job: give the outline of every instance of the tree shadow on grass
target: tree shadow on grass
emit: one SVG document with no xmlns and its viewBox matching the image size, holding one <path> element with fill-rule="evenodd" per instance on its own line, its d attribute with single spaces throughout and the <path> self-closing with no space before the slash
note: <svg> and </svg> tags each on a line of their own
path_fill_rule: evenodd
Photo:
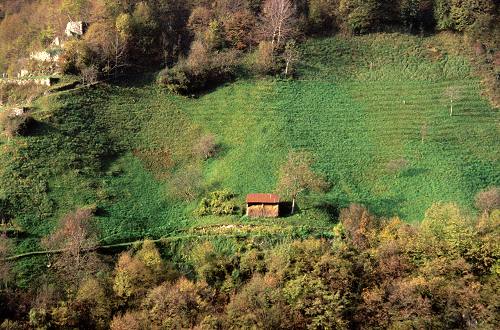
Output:
<svg viewBox="0 0 500 330">
<path fill-rule="evenodd" d="M 214 155 L 208 159 L 211 160 L 216 160 L 225 157 L 228 153 L 230 149 L 230 147 L 228 144 L 222 143 L 217 143 L 215 147 Z"/>
<path fill-rule="evenodd" d="M 279 203 L 279 217 L 282 218 L 287 218 L 292 216 L 297 213 L 300 213 L 301 209 L 297 203 L 296 202 L 295 207 L 294 214 L 292 214 L 292 202 L 290 201 L 283 201 Z"/>
<path fill-rule="evenodd" d="M 37 137 L 51 134 L 58 133 L 59 129 L 52 125 L 48 123 L 39 121 L 35 121 L 31 123 L 26 133 L 22 135 L 24 136 L 33 137 Z"/>
<path fill-rule="evenodd" d="M 375 201 L 372 201 L 365 204 L 368 208 L 370 212 L 377 216 L 382 217 L 401 216 L 400 209 L 401 204 L 406 201 L 401 195 L 396 197 L 388 198 L 381 198 Z"/>
<path fill-rule="evenodd" d="M 115 78 L 111 78 L 106 82 L 112 85 L 120 87 L 133 87 L 140 88 L 152 85 L 156 83 L 157 72 L 147 72 L 145 73 L 135 73 L 120 75 Z"/>
<path fill-rule="evenodd" d="M 419 167 L 421 168 L 409 168 L 402 171 L 401 174 L 402 177 L 414 177 L 420 175 L 422 175 L 430 171 L 429 170 L 429 169 Z"/>
<path fill-rule="evenodd" d="M 317 202 L 314 206 L 315 208 L 320 210 L 327 214 L 328 216 L 331 221 L 335 221 L 339 217 L 340 213 L 340 207 L 338 204 L 328 200 L 324 200 Z"/>
</svg>

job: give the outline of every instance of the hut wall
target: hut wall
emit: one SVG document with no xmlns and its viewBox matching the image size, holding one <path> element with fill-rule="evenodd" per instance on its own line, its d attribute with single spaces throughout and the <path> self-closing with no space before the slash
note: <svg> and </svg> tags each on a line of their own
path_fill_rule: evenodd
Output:
<svg viewBox="0 0 500 330">
<path fill-rule="evenodd" d="M 248 205 L 247 208 L 247 216 L 249 217 L 256 218 L 260 217 L 265 218 L 274 218 L 279 217 L 279 205 L 277 204 L 259 204 L 255 205 Z"/>
</svg>

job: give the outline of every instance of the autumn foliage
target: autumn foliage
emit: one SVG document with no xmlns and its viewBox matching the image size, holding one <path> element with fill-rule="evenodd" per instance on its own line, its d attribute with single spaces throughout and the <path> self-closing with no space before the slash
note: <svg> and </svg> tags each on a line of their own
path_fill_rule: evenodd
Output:
<svg viewBox="0 0 500 330">
<path fill-rule="evenodd" d="M 114 263 L 114 271 L 102 270 L 99 274 L 87 270 L 83 280 L 71 283 L 69 292 L 47 287 L 40 291 L 36 299 L 24 306 L 30 315 L 21 313 L 9 323 L 16 325 L 111 328 L 116 329 L 171 328 L 259 328 L 290 329 L 333 328 L 337 329 L 406 328 L 467 328 L 473 325 L 480 328 L 492 328 L 499 321 L 495 306 L 498 299 L 498 267 L 500 214 L 498 208 L 473 219 L 453 204 L 438 203 L 429 208 L 422 223 L 413 225 L 396 218 L 385 219 L 374 216 L 363 205 L 353 205 L 341 211 L 339 222 L 328 239 L 308 238 L 283 242 L 270 246 L 261 245 L 258 240 L 245 240 L 235 245 L 236 250 L 229 253 L 210 241 L 189 243 L 182 251 L 182 262 L 176 266 L 160 253 L 166 245 L 147 240 L 122 253 Z M 88 212 L 78 211 L 62 219 L 62 225 L 52 239 L 63 243 L 70 233 L 84 233 L 82 225 L 90 216 Z M 15 301 L 2 298 L 10 304 L 23 304 L 22 300 Z"/>
</svg>

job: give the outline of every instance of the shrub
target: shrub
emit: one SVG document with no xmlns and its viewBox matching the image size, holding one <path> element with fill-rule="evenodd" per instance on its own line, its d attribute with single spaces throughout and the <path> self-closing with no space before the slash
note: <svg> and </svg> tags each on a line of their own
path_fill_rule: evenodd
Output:
<svg viewBox="0 0 500 330">
<path fill-rule="evenodd" d="M 182 60 L 175 66 L 161 71 L 157 80 L 158 84 L 166 87 L 172 92 L 178 94 L 185 95 L 202 91 L 221 84 L 234 78 L 238 64 L 237 57 L 238 53 L 233 51 L 221 52 L 209 52 L 201 42 L 194 42 L 191 53 L 187 60 Z"/>
<path fill-rule="evenodd" d="M 409 164 L 408 160 L 407 160 L 404 158 L 397 158 L 399 159 L 394 159 L 388 162 L 386 166 L 386 168 L 387 172 L 394 175 L 400 172 L 408 166 Z"/>
<path fill-rule="evenodd" d="M 370 31 L 372 28 L 376 19 L 377 2 L 373 0 L 340 0 L 339 7 L 339 14 L 342 18 L 342 27 L 345 32 L 353 34 L 365 33 Z"/>
<path fill-rule="evenodd" d="M 190 89 L 193 88 L 191 80 L 188 75 L 188 71 L 186 66 L 184 63 L 180 63 L 175 66 L 171 68 L 167 68 L 162 70 L 159 74 L 157 80 L 157 84 L 164 86 L 173 93 L 178 94 L 187 94 Z"/>
<path fill-rule="evenodd" d="M 12 84 L 0 84 L 0 104 L 13 104 L 11 105 L 20 104 L 29 104 L 34 99 L 43 93 L 47 88 L 44 86 L 33 84 L 22 85 Z"/>
<path fill-rule="evenodd" d="M 274 50 L 273 46 L 271 42 L 263 41 L 259 45 L 256 56 L 255 63 L 255 68 L 258 73 L 263 74 L 268 74 L 276 72 L 277 68 L 277 64 L 275 60 L 274 54 Z"/>
<path fill-rule="evenodd" d="M 214 215 L 228 215 L 235 214 L 239 208 L 236 203 L 234 199 L 235 195 L 229 191 L 224 189 L 225 190 L 215 191 L 210 193 L 208 197 L 202 199 L 198 207 L 195 211 L 195 214 L 199 216 Z"/>
<path fill-rule="evenodd" d="M 500 207 L 500 188 L 496 187 L 487 189 L 480 192 L 476 195 L 475 202 L 476 208 L 482 211 L 489 212 Z"/>
<path fill-rule="evenodd" d="M 254 15 L 249 11 L 243 10 L 244 11 L 239 11 L 225 18 L 223 22 L 225 32 L 226 42 L 228 45 L 239 50 L 245 50 L 250 46 L 254 44 L 255 40 L 254 31 L 256 24 L 256 19 Z"/>
<path fill-rule="evenodd" d="M 84 85 L 86 84 L 88 85 L 96 83 L 98 80 L 99 72 L 98 68 L 94 65 L 89 65 L 91 66 L 86 67 L 81 70 L 81 75 L 82 81 Z"/>
<path fill-rule="evenodd" d="M 30 130 L 34 125 L 35 121 L 31 115 L 29 114 L 14 115 L 11 111 L 5 111 L 0 114 L 0 126 L 7 137 L 23 136 L 28 134 Z"/>
<path fill-rule="evenodd" d="M 205 160 L 215 156 L 215 155 L 217 151 L 217 146 L 215 136 L 211 134 L 207 134 L 207 135 L 202 136 L 198 143 L 195 145 L 194 150 L 195 155 Z"/>
<path fill-rule="evenodd" d="M 171 179 L 170 184 L 170 193 L 172 197 L 183 200 L 187 201 L 191 201 L 198 197 L 202 188 L 202 176 L 201 171 L 198 167 L 194 166 L 189 166 L 176 172 Z"/>
</svg>

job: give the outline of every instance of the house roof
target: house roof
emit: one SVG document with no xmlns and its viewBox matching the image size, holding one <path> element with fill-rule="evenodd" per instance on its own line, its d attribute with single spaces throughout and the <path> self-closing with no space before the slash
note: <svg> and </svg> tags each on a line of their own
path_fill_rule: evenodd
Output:
<svg viewBox="0 0 500 330">
<path fill-rule="evenodd" d="M 270 204 L 276 204 L 280 202 L 280 198 L 279 196 L 275 194 L 263 193 L 258 193 L 254 194 L 248 194 L 246 198 L 246 202 L 249 203 Z"/>
</svg>

